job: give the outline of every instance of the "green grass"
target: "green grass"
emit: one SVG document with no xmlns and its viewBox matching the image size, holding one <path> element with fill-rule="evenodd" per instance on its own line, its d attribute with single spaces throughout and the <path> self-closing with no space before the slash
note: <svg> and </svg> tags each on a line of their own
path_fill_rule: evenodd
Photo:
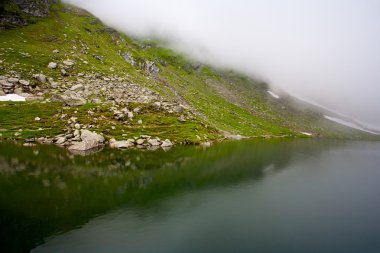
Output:
<svg viewBox="0 0 380 253">
<path fill-rule="evenodd" d="M 54 136 L 64 133 L 67 128 L 67 120 L 73 117 L 77 117 L 77 123 L 81 124 L 94 125 L 93 130 L 104 134 L 108 138 L 115 138 L 119 140 L 137 137 L 141 135 L 149 135 L 153 137 L 167 138 L 177 143 L 199 143 L 208 140 L 214 140 L 220 137 L 217 130 L 206 126 L 200 121 L 196 119 L 182 123 L 177 120 L 179 115 L 165 113 L 161 111 L 157 112 L 148 108 L 144 108 L 144 113 L 140 115 L 136 115 L 134 119 L 123 122 L 116 120 L 113 114 L 109 111 L 109 107 L 102 107 L 90 104 L 73 108 L 62 108 L 62 104 L 58 103 L 18 102 L 0 102 L 0 132 L 3 138 L 20 138 L 24 139 L 38 137 Z M 89 109 L 96 112 L 95 116 L 88 114 Z M 62 113 L 68 115 L 63 119 L 61 119 Z M 35 120 L 36 116 L 42 119 L 39 121 Z M 143 124 L 138 124 L 138 120 L 142 120 Z M 15 136 L 16 132 L 21 135 Z M 94 122 L 94 118 L 99 119 Z M 201 141 L 196 137 L 201 137 Z"/>
<path fill-rule="evenodd" d="M 64 124 L 58 120 L 54 116 L 62 105 L 55 103 L 48 103 L 44 104 L 40 103 L 4 102 L 0 102 L 0 132 L 3 138 L 16 138 L 15 133 L 19 133 L 21 134 L 18 138 L 44 137 L 49 136 L 54 136 L 61 133 L 62 129 L 64 128 Z M 42 121 L 35 121 L 35 117 L 40 117 Z"/>
</svg>

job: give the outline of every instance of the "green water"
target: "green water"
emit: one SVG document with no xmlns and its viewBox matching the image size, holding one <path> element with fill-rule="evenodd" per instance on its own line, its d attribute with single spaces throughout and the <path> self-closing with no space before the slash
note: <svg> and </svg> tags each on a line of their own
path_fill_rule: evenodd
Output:
<svg viewBox="0 0 380 253">
<path fill-rule="evenodd" d="M 380 142 L 355 142 L 299 140 L 295 141 L 247 141 L 222 143 L 206 149 L 199 147 L 178 147 L 166 152 L 105 150 L 89 156 L 72 155 L 65 150 L 52 146 L 23 147 L 14 143 L 0 142 L 0 252 L 233 252 L 380 252 Z"/>
</svg>

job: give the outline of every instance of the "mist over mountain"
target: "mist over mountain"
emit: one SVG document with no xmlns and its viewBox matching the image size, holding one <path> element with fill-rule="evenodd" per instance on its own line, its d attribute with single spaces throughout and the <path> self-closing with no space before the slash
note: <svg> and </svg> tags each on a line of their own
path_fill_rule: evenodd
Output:
<svg viewBox="0 0 380 253">
<path fill-rule="evenodd" d="M 380 73 L 377 68 L 380 64 L 380 2 L 371 0 L 361 1 L 324 0 L 320 1 L 308 1 L 295 0 L 283 1 L 272 0 L 262 1 L 229 0 L 218 1 L 214 0 L 208 1 L 193 0 L 183 1 L 164 0 L 160 1 L 146 0 L 136 1 L 122 0 L 66 0 L 68 2 L 87 9 L 109 25 L 129 34 L 140 37 L 156 37 L 168 43 L 174 48 L 181 51 L 194 58 L 217 66 L 235 69 L 264 80 L 272 86 L 308 100 L 313 101 L 352 117 L 380 126 L 380 101 L 378 97 L 380 93 Z"/>
</svg>

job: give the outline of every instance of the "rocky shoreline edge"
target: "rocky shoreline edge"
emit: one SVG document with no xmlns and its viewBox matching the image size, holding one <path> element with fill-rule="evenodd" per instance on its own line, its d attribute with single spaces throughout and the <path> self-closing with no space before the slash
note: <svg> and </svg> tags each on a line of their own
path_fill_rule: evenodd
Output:
<svg viewBox="0 0 380 253">
<path fill-rule="evenodd" d="M 168 139 L 163 140 L 146 135 L 141 135 L 141 136 L 125 140 L 116 140 L 112 138 L 108 140 L 101 134 L 84 129 L 82 130 L 76 130 L 72 133 L 62 134 L 56 136 L 52 138 L 45 137 L 25 139 L 7 138 L 0 138 L 0 141 L 12 141 L 20 143 L 25 147 L 34 147 L 38 144 L 49 145 L 53 145 L 64 148 L 75 154 L 90 154 L 98 152 L 102 150 L 106 147 L 113 149 L 123 149 L 121 150 L 135 149 L 153 151 L 160 150 L 169 151 L 172 147 L 177 146 L 177 144 Z M 209 148 L 214 142 L 212 141 L 209 141 L 202 143 L 196 145 Z M 245 138 L 238 135 L 233 139 L 238 140 Z M 218 143 L 223 140 L 217 140 Z M 187 145 L 182 143 L 181 145 Z"/>
</svg>

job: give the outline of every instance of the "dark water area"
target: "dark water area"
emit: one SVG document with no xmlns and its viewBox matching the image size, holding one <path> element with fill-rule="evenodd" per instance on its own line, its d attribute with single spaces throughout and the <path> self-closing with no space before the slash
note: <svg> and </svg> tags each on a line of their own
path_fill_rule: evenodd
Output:
<svg viewBox="0 0 380 253">
<path fill-rule="evenodd" d="M 53 146 L 24 147 L 14 143 L 0 142 L 0 252 L 163 252 L 167 253 L 196 252 L 335 252 L 356 253 L 380 252 L 380 142 L 353 142 L 317 140 L 297 140 L 293 141 L 245 141 L 221 143 L 210 148 L 194 147 L 178 147 L 168 151 L 106 150 L 87 156 L 74 155 L 63 149 Z"/>
</svg>

